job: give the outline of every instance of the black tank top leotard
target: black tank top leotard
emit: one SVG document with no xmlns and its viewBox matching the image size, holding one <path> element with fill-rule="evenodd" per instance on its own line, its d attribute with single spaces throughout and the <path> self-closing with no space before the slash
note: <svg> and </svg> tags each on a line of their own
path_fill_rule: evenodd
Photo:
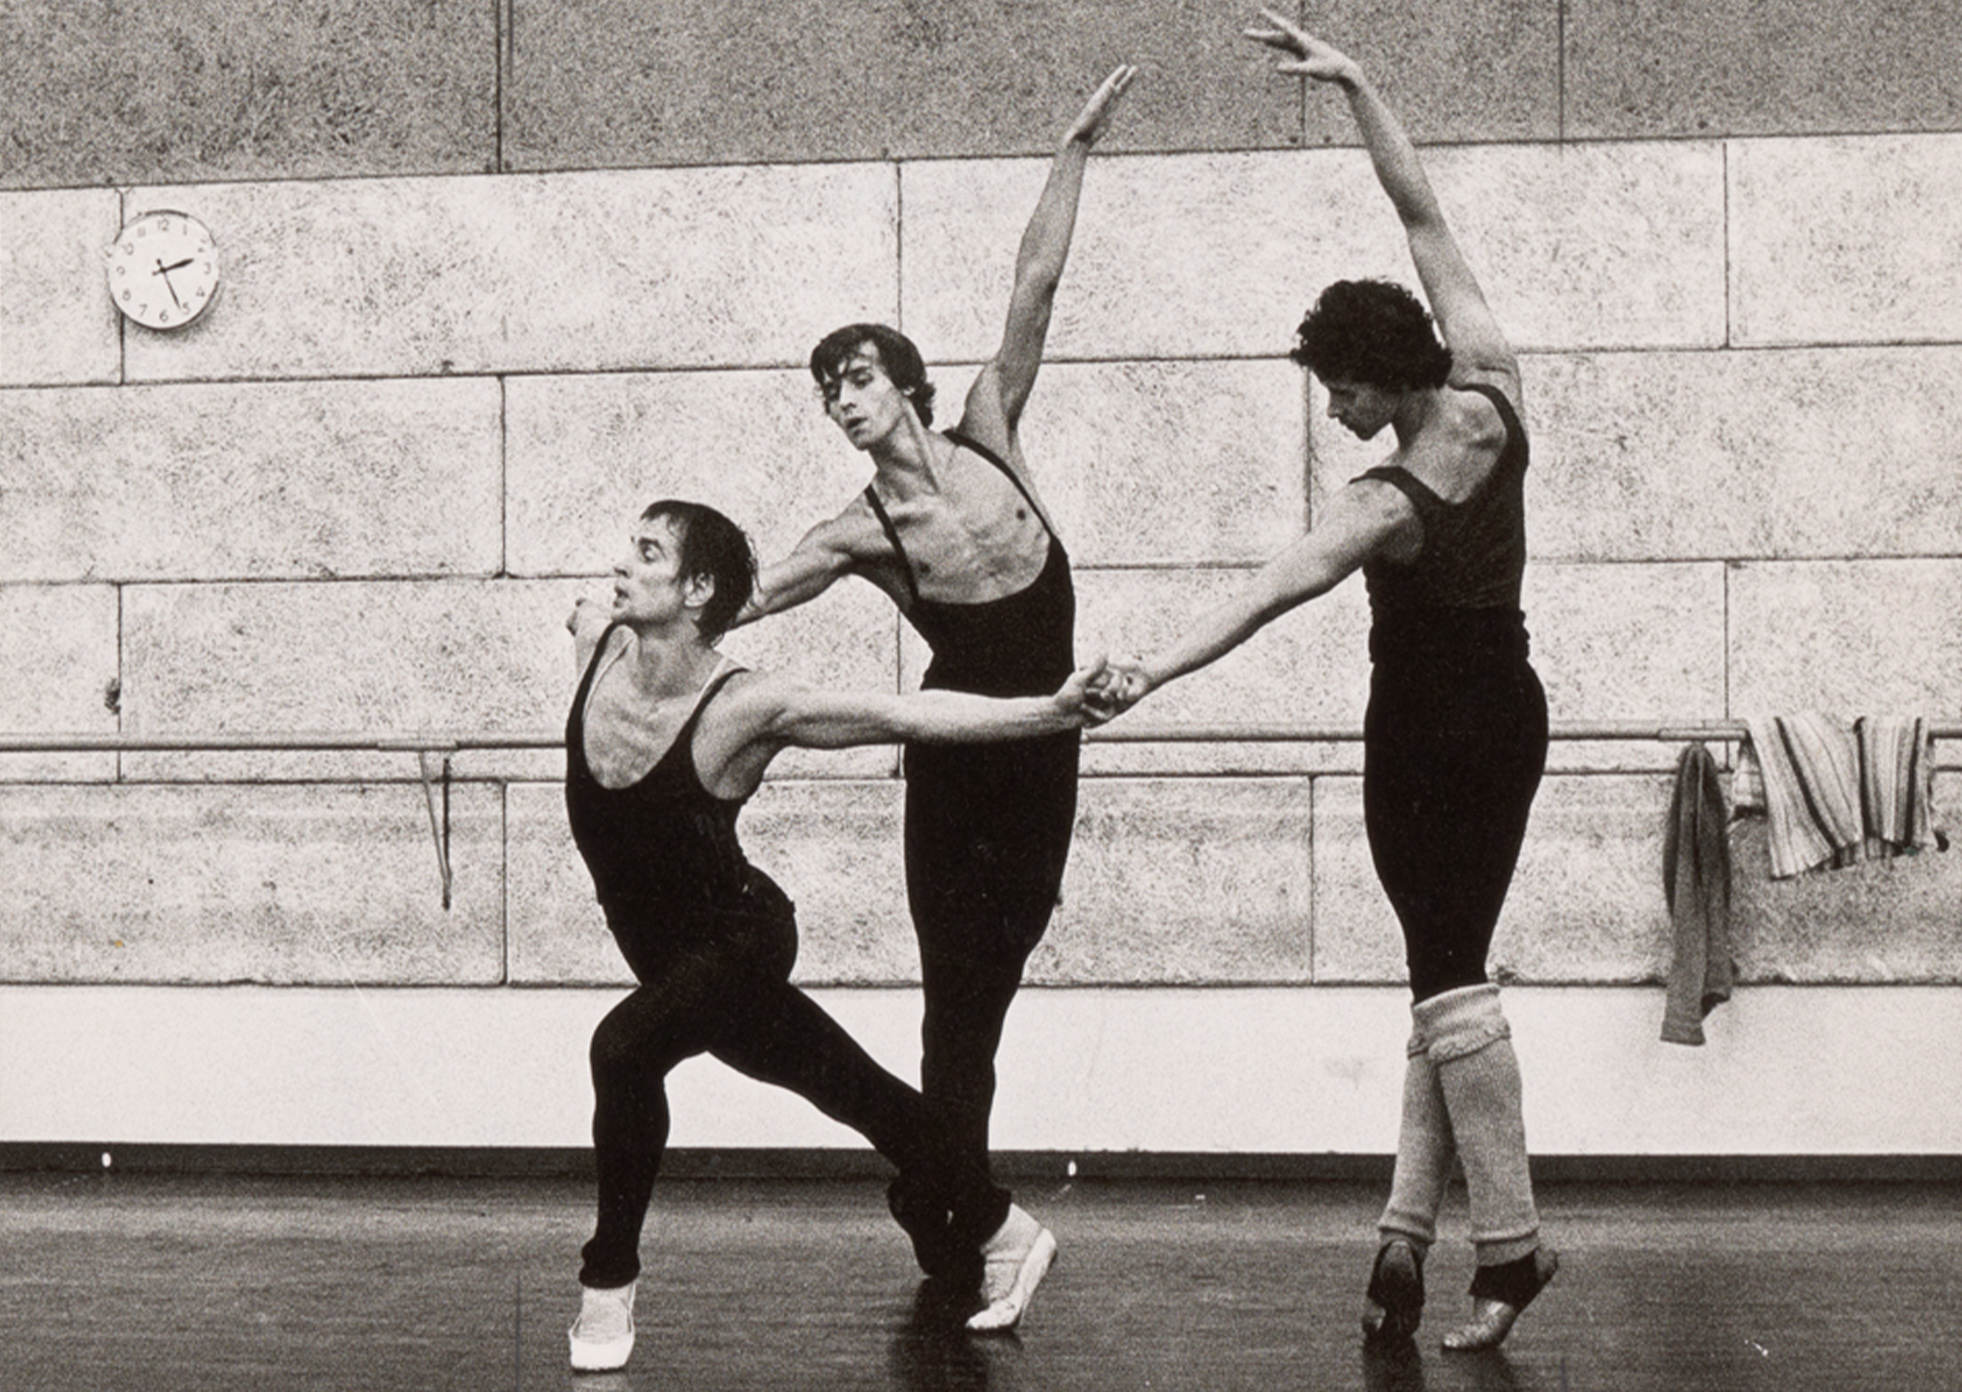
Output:
<svg viewBox="0 0 1962 1392">
<path fill-rule="evenodd" d="M 1372 614 L 1371 657 L 1376 662 L 1427 661 L 1443 652 L 1484 650 L 1492 656 L 1525 660 L 1526 637 L 1519 599 L 1526 558 L 1523 483 L 1530 456 L 1523 425 L 1505 395 L 1490 384 L 1474 383 L 1465 388 L 1491 401 L 1505 428 L 1505 442 L 1490 472 L 1470 496 L 1456 503 L 1447 502 L 1402 466 L 1378 466 L 1358 476 L 1388 483 L 1404 493 L 1419 516 L 1423 536 L 1418 556 L 1407 564 L 1377 558 L 1363 565 Z"/>
<path fill-rule="evenodd" d="M 703 920 L 704 911 L 739 909 L 754 893 L 759 874 L 749 866 L 736 832 L 736 820 L 747 799 L 721 799 L 703 787 L 692 756 L 692 740 L 703 712 L 725 683 L 743 669 L 733 668 L 710 679 L 668 748 L 644 776 L 624 788 L 606 788 L 594 777 L 585 752 L 585 707 L 615 624 L 602 635 L 573 700 L 566 727 L 566 805 L 574 840 L 592 876 L 597 896 L 617 934 L 628 920 L 638 934 L 678 935 Z"/>
<path fill-rule="evenodd" d="M 897 530 L 873 487 L 868 486 L 864 494 L 897 554 L 910 601 L 906 616 L 933 652 L 933 660 L 922 680 L 922 688 L 959 690 L 997 697 L 1043 695 L 1054 691 L 1073 669 L 1073 632 L 1075 600 L 1068 556 L 1059 538 L 1051 531 L 1044 566 L 1034 581 L 1013 594 L 971 604 L 922 597 L 916 575 Z M 968 436 L 950 430 L 946 437 L 991 463 L 1011 481 L 1040 519 L 1041 513 L 1017 474 L 1002 458 Z"/>
</svg>

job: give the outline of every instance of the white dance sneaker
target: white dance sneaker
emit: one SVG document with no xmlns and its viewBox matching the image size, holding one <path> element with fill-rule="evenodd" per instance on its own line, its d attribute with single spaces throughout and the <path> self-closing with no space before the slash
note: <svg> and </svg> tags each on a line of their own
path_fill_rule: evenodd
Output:
<svg viewBox="0 0 1962 1392">
<path fill-rule="evenodd" d="M 633 1309 L 636 1286 L 631 1284 L 610 1290 L 582 1287 L 582 1302 L 579 1316 L 568 1332 L 571 1368 L 581 1371 L 609 1371 L 619 1369 L 627 1363 L 635 1341 Z"/>
<path fill-rule="evenodd" d="M 979 1332 L 1000 1332 L 1015 1328 L 1056 1256 L 1057 1244 L 1053 1234 L 1019 1206 L 1011 1206 L 1006 1222 L 982 1245 L 984 1264 L 982 1292 L 986 1307 L 966 1321 L 967 1329 Z"/>
</svg>

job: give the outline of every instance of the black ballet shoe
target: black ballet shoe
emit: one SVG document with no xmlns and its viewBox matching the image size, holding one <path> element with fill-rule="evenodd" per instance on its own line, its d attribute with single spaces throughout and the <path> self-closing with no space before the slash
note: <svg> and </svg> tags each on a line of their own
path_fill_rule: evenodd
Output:
<svg viewBox="0 0 1962 1392">
<path fill-rule="evenodd" d="M 1410 1340 L 1420 1324 L 1424 1298 L 1422 1267 L 1423 1253 L 1407 1238 L 1393 1237 L 1385 1241 L 1376 1254 L 1361 1322 L 1366 1346 L 1380 1346 Z"/>
<path fill-rule="evenodd" d="M 1481 1351 L 1499 1347 L 1522 1312 L 1559 1271 L 1559 1256 L 1549 1248 L 1543 1247 L 1513 1262 L 1479 1267 L 1472 1283 L 1473 1313 L 1470 1321 L 1445 1335 L 1441 1345 L 1449 1351 Z"/>
</svg>

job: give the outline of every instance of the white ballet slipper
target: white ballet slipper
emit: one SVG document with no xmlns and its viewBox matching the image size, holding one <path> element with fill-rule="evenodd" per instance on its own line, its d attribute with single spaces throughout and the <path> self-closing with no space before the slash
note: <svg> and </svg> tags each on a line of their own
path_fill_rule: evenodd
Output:
<svg viewBox="0 0 1962 1392">
<path fill-rule="evenodd" d="M 636 1286 L 631 1284 L 611 1289 L 582 1288 L 582 1302 L 579 1316 L 568 1331 L 571 1368 L 581 1371 L 609 1371 L 619 1369 L 627 1363 L 635 1341 L 633 1310 Z"/>
<path fill-rule="evenodd" d="M 978 1332 L 1001 1332 L 1015 1328 L 1056 1256 L 1057 1244 L 1053 1234 L 1019 1206 L 1012 1206 L 1004 1223 L 981 1247 L 984 1261 L 982 1292 L 986 1307 L 966 1321 L 967 1329 Z"/>
</svg>

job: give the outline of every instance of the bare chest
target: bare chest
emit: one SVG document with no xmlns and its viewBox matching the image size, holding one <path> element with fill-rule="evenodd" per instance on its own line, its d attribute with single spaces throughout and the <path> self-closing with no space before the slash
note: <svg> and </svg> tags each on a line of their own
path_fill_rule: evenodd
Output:
<svg viewBox="0 0 1962 1392">
<path fill-rule="evenodd" d="M 1049 531 L 1026 497 L 1007 480 L 997 475 L 991 480 L 968 480 L 957 488 L 945 488 L 888 505 L 888 511 L 921 597 L 957 603 L 978 603 L 1017 592 L 1036 580 L 1048 558 Z"/>
<path fill-rule="evenodd" d="M 584 716 L 584 754 L 589 769 L 602 787 L 618 790 L 644 779 L 672 746 L 686 722 L 692 701 L 647 702 L 637 699 L 626 681 L 607 682 L 603 672 L 590 693 Z"/>
</svg>

